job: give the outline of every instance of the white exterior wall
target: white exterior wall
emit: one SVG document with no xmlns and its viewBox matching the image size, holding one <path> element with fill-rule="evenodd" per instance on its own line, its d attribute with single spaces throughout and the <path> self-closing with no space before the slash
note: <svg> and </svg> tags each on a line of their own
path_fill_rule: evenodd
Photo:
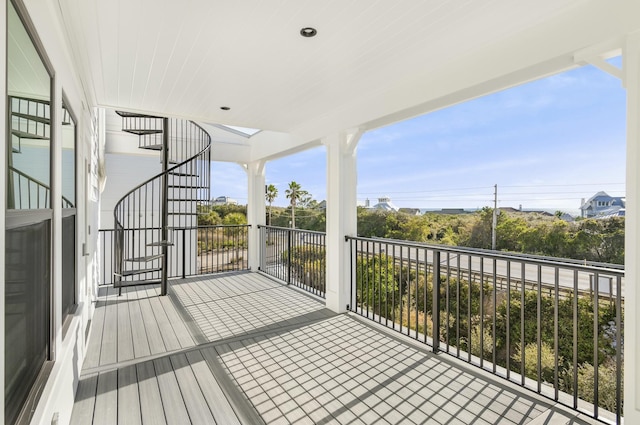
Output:
<svg viewBox="0 0 640 425">
<path fill-rule="evenodd" d="M 115 205 L 123 196 L 137 185 L 158 174 L 163 170 L 158 157 L 105 153 L 105 160 L 106 172 L 107 178 L 105 184 L 104 190 L 101 195 L 100 210 L 100 225 L 102 229 L 114 229 L 113 216 Z"/>
</svg>

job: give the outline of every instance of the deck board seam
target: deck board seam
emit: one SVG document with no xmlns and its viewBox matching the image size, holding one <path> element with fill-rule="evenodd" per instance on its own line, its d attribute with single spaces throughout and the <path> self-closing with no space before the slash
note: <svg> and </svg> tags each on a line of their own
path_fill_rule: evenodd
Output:
<svg viewBox="0 0 640 425">
<path fill-rule="evenodd" d="M 303 322 L 293 324 L 289 324 L 278 327 L 269 327 L 255 331 L 253 331 L 240 335 L 236 335 L 214 341 L 210 341 L 205 343 L 189 347 L 182 348 L 165 352 L 115 363 L 103 365 L 97 367 L 84 369 L 81 373 L 80 379 L 93 373 L 100 373 L 153 360 L 178 354 L 190 352 L 231 343 L 232 342 L 239 342 L 247 339 L 252 338 L 280 333 L 299 328 L 338 316 L 327 309 L 323 317 L 311 318 Z M 323 310 L 318 311 L 323 313 Z"/>
<path fill-rule="evenodd" d="M 222 301 L 254 294 L 277 290 L 282 289 L 278 287 L 274 287 L 272 288 L 266 288 L 254 291 L 239 293 L 219 298 L 208 300 L 210 301 L 202 301 L 195 303 L 188 304 L 180 303 L 187 307 L 191 307 L 210 303 L 211 302 L 215 302 Z M 174 293 L 175 292 L 171 292 L 167 295 L 177 297 Z"/>
</svg>

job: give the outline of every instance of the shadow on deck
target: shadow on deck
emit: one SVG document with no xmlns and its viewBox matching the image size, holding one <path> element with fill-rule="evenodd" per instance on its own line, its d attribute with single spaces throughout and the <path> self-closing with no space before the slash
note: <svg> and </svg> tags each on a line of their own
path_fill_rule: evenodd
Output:
<svg viewBox="0 0 640 425">
<path fill-rule="evenodd" d="M 119 298 L 113 289 L 101 288 L 71 423 L 82 424 L 150 423 L 154 424 L 313 423 L 366 424 L 408 423 L 451 424 L 586 424 L 597 423 L 533 393 L 444 355 L 435 355 L 419 344 L 348 314 L 337 315 L 326 309 L 322 302 L 259 274 L 245 272 L 171 281 L 169 297 L 158 297 L 158 287 L 129 287 Z"/>
</svg>

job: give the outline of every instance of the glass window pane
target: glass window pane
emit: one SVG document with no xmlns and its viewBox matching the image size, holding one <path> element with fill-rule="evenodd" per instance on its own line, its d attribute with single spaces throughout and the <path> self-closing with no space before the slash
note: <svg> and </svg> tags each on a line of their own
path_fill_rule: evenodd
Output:
<svg viewBox="0 0 640 425">
<path fill-rule="evenodd" d="M 8 209 L 51 209 L 50 184 L 50 119 L 51 115 L 50 106 L 51 78 L 24 26 L 14 8 L 11 4 L 8 11 L 7 70 L 7 87 L 9 99 L 10 142 L 7 147 L 8 153 L 7 203 Z"/>
<path fill-rule="evenodd" d="M 76 142 L 76 125 L 74 120 L 67 107 L 63 103 L 61 111 L 62 135 L 61 133 L 62 155 L 62 208 L 75 208 L 76 174 L 75 148 Z"/>
</svg>

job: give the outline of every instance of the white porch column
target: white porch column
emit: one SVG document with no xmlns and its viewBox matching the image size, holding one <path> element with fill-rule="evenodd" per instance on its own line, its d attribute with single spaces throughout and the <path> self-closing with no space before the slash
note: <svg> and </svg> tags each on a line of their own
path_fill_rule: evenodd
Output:
<svg viewBox="0 0 640 425">
<path fill-rule="evenodd" d="M 346 235 L 353 236 L 357 235 L 357 193 L 356 146 L 363 132 L 357 130 L 342 134 L 330 136 L 322 141 L 327 150 L 327 198 L 326 221 L 326 307 L 338 313 L 345 312 L 350 301 L 350 281 L 351 277 L 349 252 L 348 245 L 344 239 Z"/>
<path fill-rule="evenodd" d="M 640 304 L 640 292 L 637 287 L 640 276 L 640 126 L 640 32 L 628 37 L 623 54 L 623 64 L 624 80 L 627 91 L 627 135 L 626 168 L 625 281 L 625 311 L 624 324 L 625 328 L 624 353 L 624 415 L 625 423 L 632 424 L 640 423 L 640 309 L 636 307 Z"/>
<path fill-rule="evenodd" d="M 253 272 L 258 271 L 260 264 L 260 251 L 259 232 L 258 225 L 266 225 L 265 218 L 266 213 L 265 200 L 265 161 L 255 161 L 244 165 L 244 167 L 247 173 L 248 189 L 247 218 L 251 228 L 249 229 L 248 240 L 249 247 L 248 251 L 249 259 L 249 267 Z"/>
</svg>

